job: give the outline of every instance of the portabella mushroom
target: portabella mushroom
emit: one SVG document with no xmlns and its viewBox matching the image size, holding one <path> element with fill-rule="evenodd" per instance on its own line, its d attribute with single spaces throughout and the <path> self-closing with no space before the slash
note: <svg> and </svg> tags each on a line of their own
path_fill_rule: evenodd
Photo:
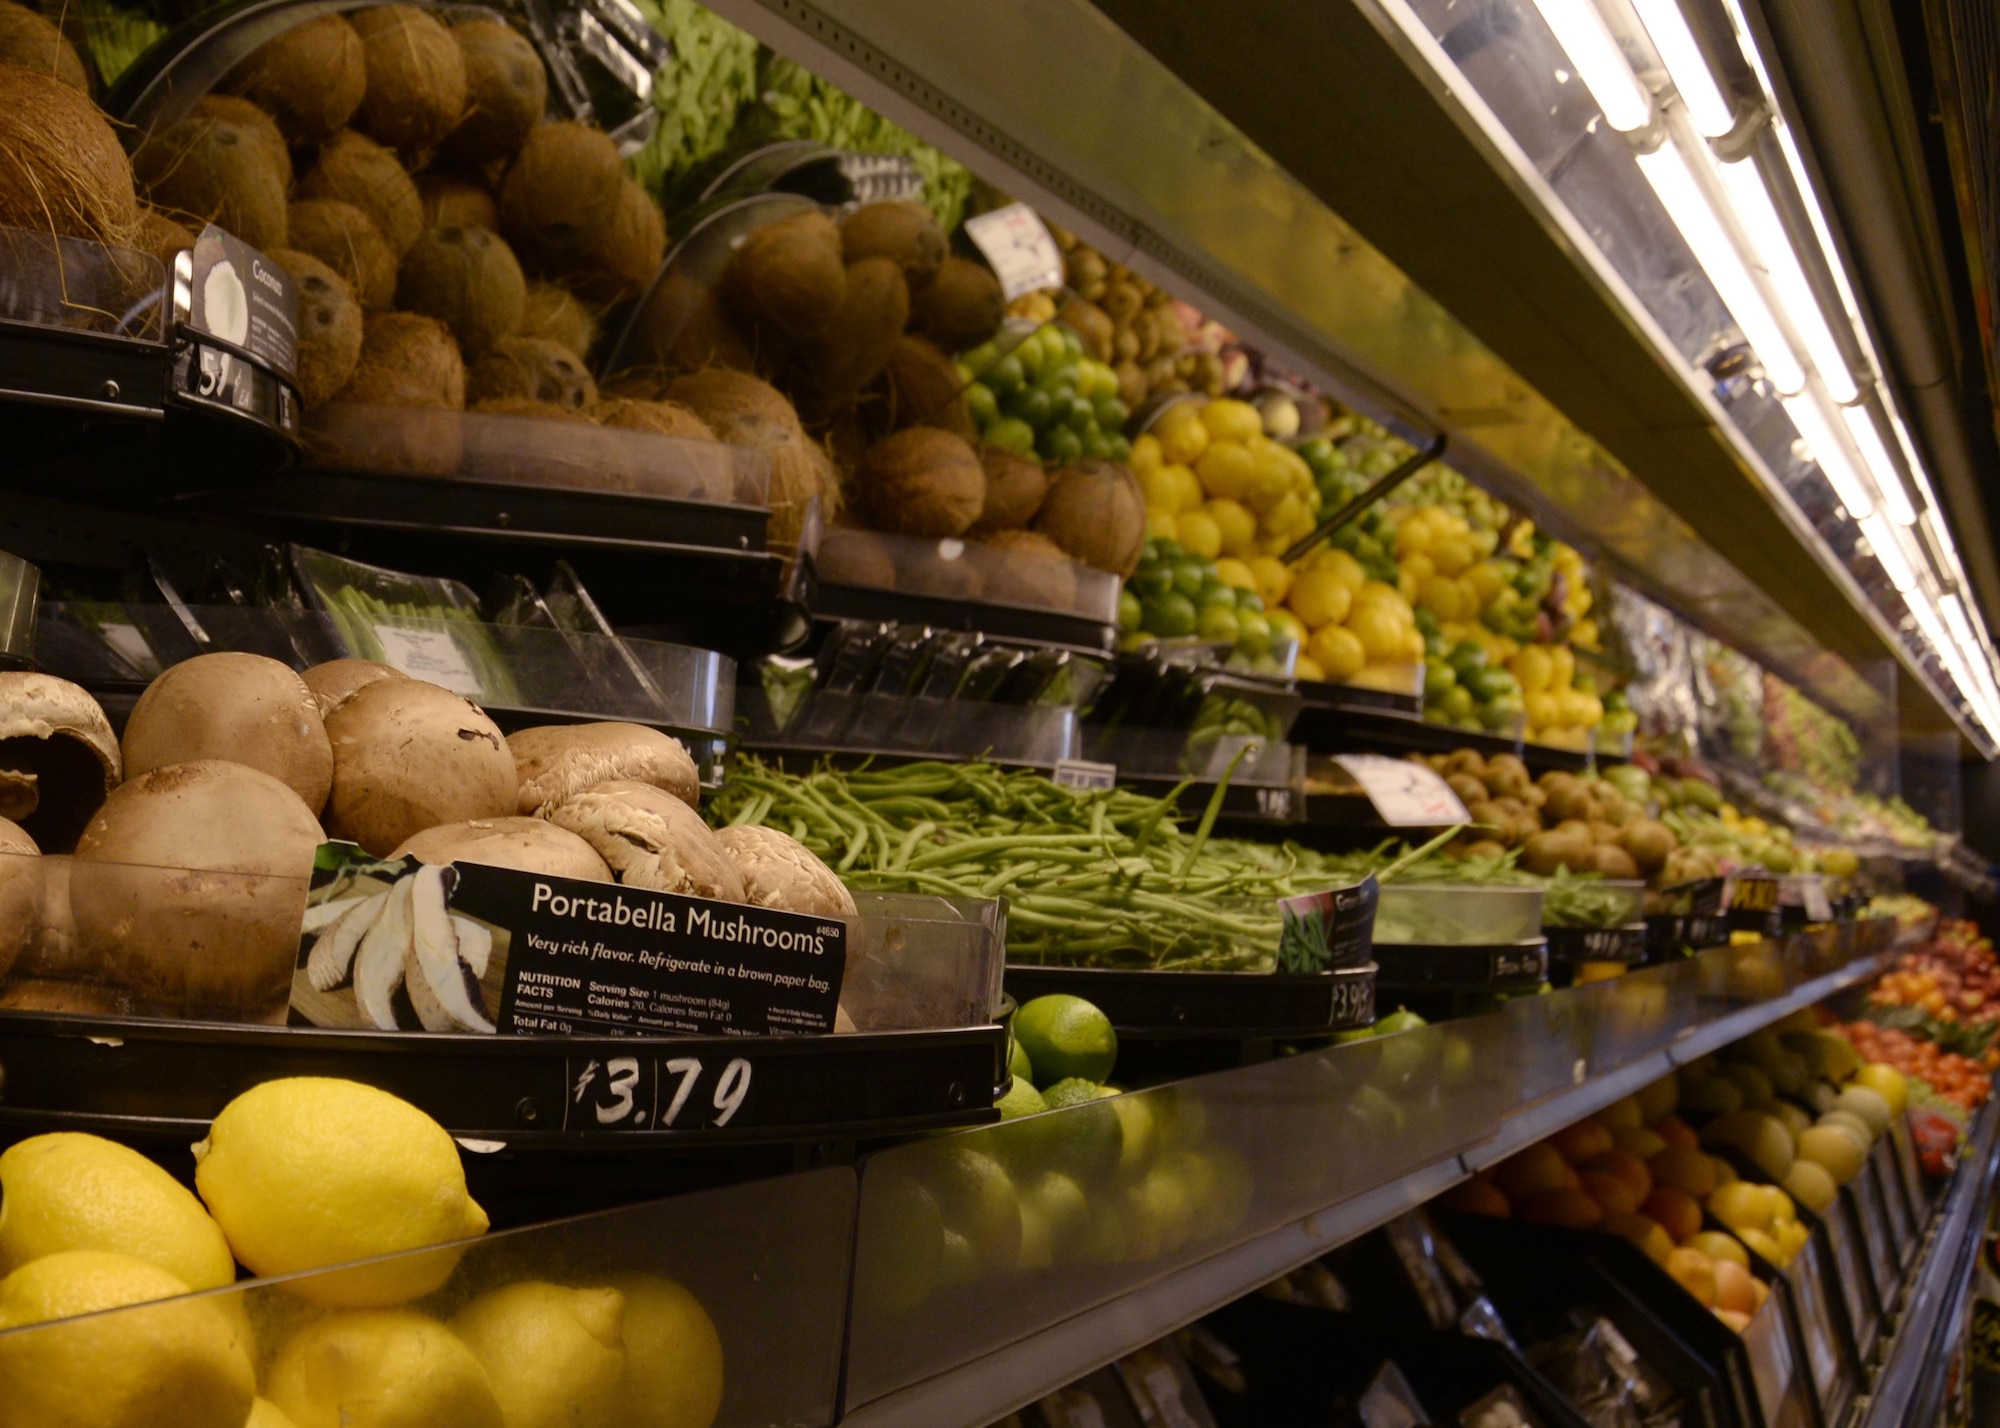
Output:
<svg viewBox="0 0 2000 1428">
<path fill-rule="evenodd" d="M 503 817 L 469 820 L 427 829 L 406 839 L 390 853 L 391 858 L 413 857 L 426 864 L 470 863 L 544 875 L 611 883 L 611 870 L 590 844 L 573 832 L 536 817 Z"/>
<path fill-rule="evenodd" d="M 855 916 L 857 911 L 852 895 L 832 869 L 801 843 L 777 829 L 746 825 L 719 829 L 715 836 L 743 878 L 747 902 L 760 907 L 822 917 Z"/>
<path fill-rule="evenodd" d="M 19 824 L 45 853 L 67 853 L 122 775 L 122 761 L 116 736 L 97 701 L 81 687 L 51 675 L 0 671 L 0 814 Z"/>
<path fill-rule="evenodd" d="M 747 901 L 743 878 L 713 833 L 686 801 L 655 786 L 628 780 L 613 780 L 577 792 L 544 813 L 546 818 L 588 841 L 623 883 L 652 890 L 740 903 Z"/>
<path fill-rule="evenodd" d="M 0 981 L 7 977 L 19 957 L 33 941 L 37 931 L 42 890 L 43 861 L 35 841 L 16 824 L 0 816 Z"/>
<path fill-rule="evenodd" d="M 281 662 L 252 652 L 217 652 L 188 659 L 168 668 L 148 685 L 131 712 L 121 744 L 127 776 L 133 778 L 166 766 L 208 759 L 221 759 L 258 769 L 287 784 L 316 815 L 325 804 L 332 783 L 333 755 L 316 700 L 299 674 Z"/>
<path fill-rule="evenodd" d="M 86 953 L 100 959 L 105 975 L 150 1002 L 181 1012 L 255 1017 L 282 1012 L 292 978 L 313 859 L 322 834 L 310 811 L 289 786 L 260 770 L 221 760 L 200 760 L 161 768 L 119 785 L 81 836 L 71 868 L 72 904 L 78 936 Z"/>
<path fill-rule="evenodd" d="M 509 816 L 514 812 L 518 789 L 514 758 L 497 726 L 474 704 L 438 685 L 407 678 L 372 682 L 349 697 L 325 720 L 334 758 L 333 789 L 325 812 L 325 827 L 333 836 L 352 840 L 379 858 L 424 829 L 466 820 Z"/>
<path fill-rule="evenodd" d="M 300 676 L 310 693 L 323 720 L 360 689 L 380 680 L 407 678 L 402 672 L 387 664 L 367 659 L 342 658 L 310 667 Z"/>
<path fill-rule="evenodd" d="M 691 756 L 678 739 L 648 727 L 624 722 L 603 722 L 582 724 L 541 726 L 522 730 L 508 736 L 520 780 L 519 813 L 533 814 L 595 784 L 621 780 L 648 784 L 673 794 L 693 808 L 699 804 L 699 779 Z"/>
</svg>

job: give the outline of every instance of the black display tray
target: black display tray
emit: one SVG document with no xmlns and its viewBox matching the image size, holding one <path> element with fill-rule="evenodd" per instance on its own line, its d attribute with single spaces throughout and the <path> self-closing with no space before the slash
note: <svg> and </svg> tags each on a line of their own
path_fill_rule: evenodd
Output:
<svg viewBox="0 0 2000 1428">
<path fill-rule="evenodd" d="M 1105 1013 L 1120 1037 L 1141 1040 L 1208 1039 L 1312 1036 L 1367 1027 L 1375 1020 L 1376 965 L 1310 974 L 1157 971 L 1008 964 L 1004 983 L 1007 993 L 1020 1004 L 1044 994 L 1071 994 L 1089 1001 Z"/>
<path fill-rule="evenodd" d="M 1116 627 L 1073 613 L 996 602 L 955 600 L 916 593 L 820 582 L 813 604 L 814 616 L 882 621 L 973 631 L 1014 640 L 1110 651 L 1115 645 Z"/>
<path fill-rule="evenodd" d="M 1419 721 L 1422 709 L 1422 695 L 1331 682 L 1300 680 L 1295 684 L 1305 708 L 1331 715 L 1350 714 L 1377 717 L 1391 717 L 1414 722 Z"/>
<path fill-rule="evenodd" d="M 0 1014 L 0 1067 L 5 1067 L 0 1132 L 75 1130 L 125 1137 L 198 1139 L 234 1095 L 281 1076 L 333 1076 L 364 1082 L 402 1097 L 427 1112 L 458 1138 L 512 1151 L 711 1150 L 726 1146 L 845 1141 L 987 1122 L 998 1090 L 1007 1080 L 1006 1025 L 813 1037 L 494 1036 L 356 1032 L 9 1011 Z"/>
<path fill-rule="evenodd" d="M 1383 990 L 1493 992 L 1532 990 L 1547 981 L 1550 956 L 1548 942 L 1540 938 L 1518 943 L 1487 946 L 1471 945 L 1376 944 L 1377 986 Z"/>
<path fill-rule="evenodd" d="M 1518 737 L 1431 723 L 1413 715 L 1346 701 L 1316 700 L 1310 690 L 1339 689 L 1342 695 L 1361 694 L 1392 700 L 1400 697 L 1375 691 L 1303 684 L 1298 687 L 1305 700 L 1290 737 L 1314 753 L 1366 751 L 1393 753 L 1445 753 L 1468 748 L 1488 757 L 1498 754 L 1516 754 L 1535 774 L 1552 771 L 1581 772 L 1592 762 L 1591 754 L 1526 742 Z M 1598 762 L 1624 761 L 1608 753 L 1598 754 Z"/>
</svg>

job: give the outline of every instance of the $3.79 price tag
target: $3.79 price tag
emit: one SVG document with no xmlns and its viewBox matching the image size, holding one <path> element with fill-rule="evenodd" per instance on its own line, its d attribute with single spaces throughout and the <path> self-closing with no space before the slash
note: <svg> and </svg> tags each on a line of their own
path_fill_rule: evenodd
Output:
<svg viewBox="0 0 2000 1428">
<path fill-rule="evenodd" d="M 569 1061 L 563 1130 L 572 1133 L 716 1129 L 752 1122 L 753 1063 L 744 1058 L 703 1058 L 685 1056 L 668 1058 L 612 1057 Z"/>
</svg>

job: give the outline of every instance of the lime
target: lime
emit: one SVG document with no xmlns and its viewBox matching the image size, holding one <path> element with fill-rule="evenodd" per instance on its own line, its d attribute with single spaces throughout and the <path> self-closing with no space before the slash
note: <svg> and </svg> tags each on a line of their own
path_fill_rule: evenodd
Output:
<svg viewBox="0 0 2000 1428">
<path fill-rule="evenodd" d="M 1117 1038 L 1109 1021 L 1099 1009 L 1082 998 L 1060 994 L 1035 998 L 1018 1009 L 1013 1020 L 1013 1032 L 1046 1087 L 1078 1077 L 1096 1086 L 1110 1077 L 1117 1057 Z"/>
<path fill-rule="evenodd" d="M 1132 443 L 1122 434 L 1111 434 L 1107 439 L 1108 459 L 1120 462 L 1128 462 L 1132 453 Z"/>
<path fill-rule="evenodd" d="M 1010 414 L 1039 430 L 1049 423 L 1053 404 L 1051 395 L 1044 389 L 1037 386 L 1021 388 L 1007 403 Z"/>
<path fill-rule="evenodd" d="M 1171 591 L 1155 600 L 1144 604 L 1144 628 L 1149 632 L 1162 638 L 1178 638 L 1193 634 L 1197 618 L 1195 607 L 1189 598 L 1177 591 Z M 1031 1060 L 1036 1059 L 1035 1052 L 1030 1049 Z"/>
<path fill-rule="evenodd" d="M 925 1166 L 926 1180 L 935 1193 L 948 1232 L 956 1231 L 968 1240 L 980 1265 L 990 1272 L 1006 1272 L 1018 1259 L 1021 1231 L 1019 1207 L 1015 1187 L 1001 1163 L 988 1153 L 961 1145 L 945 1145 Z"/>
<path fill-rule="evenodd" d="M 1272 643 L 1272 630 L 1269 622 L 1261 613 L 1243 608 L 1237 616 L 1238 624 L 1237 651 L 1254 661 L 1270 654 Z"/>
<path fill-rule="evenodd" d="M 921 1303 L 940 1281 L 940 1264 L 946 1232 L 937 1200 L 927 1188 L 908 1176 L 892 1171 L 871 1171 L 868 1195 L 863 1197 L 857 1241 L 869 1271 L 857 1279 L 856 1296 L 885 1312 L 900 1312 Z"/>
<path fill-rule="evenodd" d="M 1035 434 L 1033 428 L 1025 421 L 1015 416 L 1006 416 L 995 422 L 984 430 L 983 439 L 986 444 L 998 446 L 1017 455 L 1030 456 L 1034 453 Z"/>
<path fill-rule="evenodd" d="M 980 1277 L 982 1271 L 979 1250 L 968 1237 L 954 1230 L 947 1229 L 943 1232 L 937 1282 L 942 1286 L 955 1286 L 973 1283 Z"/>
<path fill-rule="evenodd" d="M 1016 1040 L 1010 1039 L 1009 1050 L 1009 1071 L 1011 1075 L 1028 1081 L 1033 1085 L 1035 1078 L 1032 1063 L 1024 1047 Z"/>
<path fill-rule="evenodd" d="M 1159 1128 L 1155 1103 L 1157 1098 L 1145 1095 L 1108 1093 L 1109 1102 L 1120 1123 L 1122 1144 L 1119 1171 L 1121 1178 L 1130 1180 L 1143 1170 L 1159 1144 Z"/>
<path fill-rule="evenodd" d="M 1196 632 L 1202 640 L 1219 643 L 1234 644 L 1240 632 L 1239 620 L 1232 600 L 1226 604 L 1218 603 L 1204 604 L 1198 616 Z"/>
<path fill-rule="evenodd" d="M 1206 558 L 1194 555 L 1184 555 L 1174 559 L 1172 566 L 1173 589 L 1193 601 L 1197 601 L 1215 570 L 1213 562 Z"/>
<path fill-rule="evenodd" d="M 1162 562 L 1141 564 L 1130 578 L 1128 588 L 1142 600 L 1156 599 L 1174 589 L 1174 568 Z"/>
<path fill-rule="evenodd" d="M 1112 1103 L 1105 1103 L 1096 1084 L 1080 1078 L 1071 1078 L 1048 1088 L 1043 1097 L 1051 1111 L 1061 1112 L 1035 1124 L 1041 1133 L 1036 1148 L 1046 1167 L 1061 1170 L 1087 1187 L 1107 1181 L 1118 1170 L 1123 1154 L 1123 1124 Z"/>
<path fill-rule="evenodd" d="M 1003 1120 L 1011 1120 L 1041 1113 L 1048 1109 L 1042 1097 L 1028 1080 L 1016 1073 L 1008 1092 L 995 1103 Z"/>
<path fill-rule="evenodd" d="M 1139 598 L 1129 587 L 1120 591 L 1118 610 L 1118 628 L 1121 634 L 1129 634 L 1138 631 L 1143 623 L 1143 609 Z"/>
<path fill-rule="evenodd" d="M 1082 453 L 1082 442 L 1076 433 L 1067 427 L 1055 427 L 1047 432 L 1039 448 L 1047 459 L 1059 465 L 1067 465 L 1077 460 Z"/>
<path fill-rule="evenodd" d="M 1053 1170 L 1040 1175 L 1023 1190 L 1021 1198 L 1024 1216 L 1032 1211 L 1048 1232 L 1055 1262 L 1076 1258 L 1089 1234 L 1090 1224 L 1089 1204 L 1081 1187 L 1068 1175 Z"/>
<path fill-rule="evenodd" d="M 983 371 L 982 384 L 1002 400 L 1022 386 L 1025 380 L 1024 364 L 1019 357 L 1010 353 L 995 362 Z"/>
</svg>

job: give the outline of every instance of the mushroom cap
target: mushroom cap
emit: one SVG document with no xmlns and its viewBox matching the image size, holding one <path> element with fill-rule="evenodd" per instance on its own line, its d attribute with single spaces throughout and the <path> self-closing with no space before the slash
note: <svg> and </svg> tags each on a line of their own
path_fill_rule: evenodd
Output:
<svg viewBox="0 0 2000 1428">
<path fill-rule="evenodd" d="M 315 665 L 304 671 L 301 676 L 323 719 L 360 689 L 379 680 L 407 678 L 403 672 L 385 663 L 357 658 L 342 658 Z"/>
<path fill-rule="evenodd" d="M 84 951 L 101 958 L 106 976 L 150 1001 L 178 1011 L 258 1016 L 285 1004 L 292 976 L 314 855 L 322 835 L 310 811 L 289 786 L 256 768 L 220 760 L 200 760 L 160 768 L 123 784 L 110 795 L 79 841 L 70 869 L 71 907 Z"/>
<path fill-rule="evenodd" d="M 427 864 L 468 863 L 505 868 L 522 872 L 608 883 L 613 880 L 610 868 L 589 843 L 573 832 L 538 818 L 504 817 L 469 820 L 427 829 L 407 838 L 389 855 L 393 858 L 412 857 Z"/>
<path fill-rule="evenodd" d="M 779 830 L 758 826 L 737 826 L 720 829 L 715 836 L 743 878 L 747 901 L 756 906 L 809 915 L 829 917 L 858 915 L 851 892 L 828 865 L 804 845 Z"/>
<path fill-rule="evenodd" d="M 739 903 L 746 901 L 743 878 L 712 832 L 687 802 L 653 785 L 616 779 L 584 789 L 545 812 L 550 821 L 584 838 L 604 859 L 622 883 L 654 890 Z"/>
<path fill-rule="evenodd" d="M 467 820 L 506 817 L 514 812 L 518 789 L 513 756 L 498 727 L 475 704 L 433 683 L 406 678 L 377 680 L 356 691 L 326 718 L 334 759 L 333 789 L 324 816 L 328 833 L 354 841 L 379 858 L 422 830 Z"/>
<path fill-rule="evenodd" d="M 36 672 L 0 671 L 0 804 L 15 810 L 5 815 L 20 823 L 46 852 L 68 852 L 106 795 L 121 780 L 123 767 L 118 741 L 100 705 L 86 690 L 68 681 Z"/>
<path fill-rule="evenodd" d="M 168 668 L 146 687 L 127 721 L 122 746 L 127 776 L 134 777 L 171 765 L 208 759 L 225 760 L 258 769 L 287 784 L 315 814 L 324 806 L 332 783 L 332 752 L 318 706 L 301 676 L 287 665 L 265 656 L 242 652 L 217 652 L 188 659 Z"/>
<path fill-rule="evenodd" d="M 538 726 L 508 736 L 520 779 L 519 813 L 533 814 L 593 785 L 613 781 L 630 781 L 652 785 L 675 795 L 693 808 L 699 805 L 698 775 L 691 756 L 678 739 L 646 726 L 621 722 L 602 722 L 582 724 Z"/>
<path fill-rule="evenodd" d="M 34 840 L 16 824 L 0 816 L 0 980 L 5 980 L 19 957 L 33 941 L 37 933 L 43 878 L 43 861 Z"/>
</svg>

